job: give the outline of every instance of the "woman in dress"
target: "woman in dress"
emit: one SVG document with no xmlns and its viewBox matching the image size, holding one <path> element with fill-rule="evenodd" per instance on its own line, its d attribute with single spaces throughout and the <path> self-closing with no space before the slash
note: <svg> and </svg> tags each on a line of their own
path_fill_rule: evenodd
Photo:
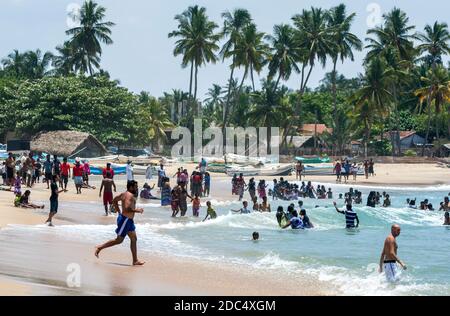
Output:
<svg viewBox="0 0 450 316">
<path fill-rule="evenodd" d="M 162 187 L 161 194 L 161 206 L 166 206 L 171 204 L 171 191 L 170 182 L 168 181 L 164 181 L 167 179 L 162 179 L 161 182 Z"/>
<path fill-rule="evenodd" d="M 179 186 L 176 186 L 171 192 L 171 203 L 170 201 L 172 212 L 172 217 L 176 217 L 179 211 Z"/>
<path fill-rule="evenodd" d="M 259 198 L 264 199 L 262 198 L 267 197 L 266 190 L 267 186 L 265 182 L 265 180 L 260 180 L 259 184 L 258 185 L 258 192 Z"/>
<path fill-rule="evenodd" d="M 248 189 L 252 202 L 255 199 L 256 195 L 256 184 L 254 178 L 251 178 L 248 185 Z"/>
<path fill-rule="evenodd" d="M 193 199 L 188 193 L 184 185 L 183 185 L 179 187 L 179 208 L 181 213 L 181 217 L 183 217 L 186 215 L 187 209 L 187 198 L 189 197 L 191 200 L 192 201 Z"/>
</svg>

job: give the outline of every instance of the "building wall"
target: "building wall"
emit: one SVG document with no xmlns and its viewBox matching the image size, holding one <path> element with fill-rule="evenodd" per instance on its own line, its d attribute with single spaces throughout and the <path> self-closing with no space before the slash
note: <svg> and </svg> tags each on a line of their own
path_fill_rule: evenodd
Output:
<svg viewBox="0 0 450 316">
<path fill-rule="evenodd" d="M 415 147 L 416 147 L 417 144 L 422 144 L 426 141 L 425 140 L 424 138 L 419 136 L 416 134 L 415 134 L 401 140 L 401 149 L 409 149 Z"/>
</svg>

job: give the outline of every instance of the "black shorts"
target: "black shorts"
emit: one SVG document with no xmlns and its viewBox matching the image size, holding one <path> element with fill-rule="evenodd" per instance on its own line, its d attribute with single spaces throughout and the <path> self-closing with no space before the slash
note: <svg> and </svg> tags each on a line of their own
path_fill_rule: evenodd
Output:
<svg viewBox="0 0 450 316">
<path fill-rule="evenodd" d="M 9 179 L 13 179 L 14 177 L 14 168 L 7 167 L 6 174 L 7 174 L 7 178 Z"/>
<path fill-rule="evenodd" d="M 50 212 L 53 213 L 57 213 L 58 211 L 58 200 L 50 200 Z"/>
<path fill-rule="evenodd" d="M 61 178 L 61 179 L 65 185 L 66 184 L 68 183 L 68 176 L 66 175 L 62 175 Z"/>
<path fill-rule="evenodd" d="M 45 175 L 45 179 L 51 181 L 52 179 L 52 173 L 47 173 L 46 171 Z"/>
</svg>

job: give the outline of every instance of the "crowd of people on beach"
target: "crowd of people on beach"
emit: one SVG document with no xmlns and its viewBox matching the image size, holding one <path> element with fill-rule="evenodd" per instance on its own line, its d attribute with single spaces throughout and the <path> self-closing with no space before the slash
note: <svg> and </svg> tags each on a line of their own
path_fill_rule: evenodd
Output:
<svg viewBox="0 0 450 316">
<path fill-rule="evenodd" d="M 170 180 L 162 163 L 157 171 L 158 181 L 151 186 L 146 182 L 140 191 L 138 184 L 134 179 L 132 162 L 128 160 L 126 169 L 127 191 L 116 195 L 117 187 L 114 178 L 114 170 L 109 162 L 101 173 L 103 177 L 98 195 L 103 199 L 105 214 L 117 213 L 117 238 L 97 247 L 95 253 L 97 257 L 102 250 L 122 243 L 126 235 L 130 238 L 134 265 L 145 264 L 137 259 L 136 236 L 134 221 L 134 214 L 144 212 L 144 208 L 136 208 L 137 199 L 148 200 L 160 200 L 161 206 L 170 206 L 172 217 L 187 216 L 188 204 L 192 203 L 192 217 L 200 217 L 202 203 L 201 199 L 210 197 L 211 185 L 211 176 L 207 169 L 207 163 L 202 159 L 197 168 L 189 175 L 187 169 L 181 168 L 171 177 L 176 179 L 176 184 L 172 189 Z M 60 194 L 68 191 L 69 178 L 73 179 L 77 195 L 85 188 L 96 189 L 89 184 L 90 169 L 89 162 L 76 158 L 73 164 L 69 164 L 67 158 L 63 158 L 61 162 L 57 156 L 47 155 L 42 163 L 40 156 L 36 160 L 31 153 L 16 160 L 11 153 L 2 166 L 3 185 L 15 195 L 14 206 L 30 209 L 44 209 L 44 205 L 35 204 L 31 200 L 31 188 L 42 180 L 50 191 L 50 211 L 46 223 L 51 227 L 53 218 L 58 212 L 58 199 Z M 334 194 L 331 188 L 319 184 L 315 187 L 311 181 L 303 181 L 299 184 L 290 182 L 282 177 L 278 179 L 273 179 L 273 185 L 269 186 L 265 179 L 256 180 L 253 176 L 247 183 L 243 174 L 235 174 L 231 180 L 231 194 L 237 196 L 242 205 L 239 210 L 229 210 L 235 214 L 243 214 L 272 212 L 269 197 L 274 201 L 297 201 L 298 208 L 295 203 L 291 203 L 286 210 L 282 206 L 278 206 L 275 216 L 281 229 L 305 230 L 315 228 L 303 205 L 303 199 L 326 200 L 334 200 Z M 344 209 L 339 209 L 336 200 L 333 205 L 337 213 L 344 215 L 346 230 L 357 230 L 361 221 L 352 206 L 363 204 L 363 195 L 361 191 L 349 188 L 348 192 L 339 194 L 337 201 L 343 200 Z M 406 269 L 406 265 L 389 254 L 395 245 L 395 239 L 400 233 L 400 226 L 394 225 L 391 233 L 386 240 L 380 263 L 380 271 L 384 269 L 388 278 L 394 278 L 396 271 L 390 263 L 393 259 Z M 392 202 L 389 193 L 372 191 L 367 196 L 367 207 L 391 207 Z M 347 181 L 357 166 L 346 161 L 341 164 L 338 160 L 334 169 L 338 182 Z M 429 211 L 436 210 L 427 198 L 416 205 L 416 198 L 412 199 L 407 198 L 406 204 L 407 208 Z M 438 210 L 444 212 L 444 225 L 450 226 L 450 199 L 446 195 Z M 205 202 L 206 210 L 203 221 L 216 219 L 218 216 L 210 200 Z M 363 164 L 366 177 L 375 176 L 373 160 L 366 160 Z M 243 199 L 247 190 L 252 206 Z M 297 180 L 302 178 L 302 168 L 298 168 Z M 158 186 L 160 198 L 151 192 Z M 253 232 L 253 240 L 258 240 L 260 237 L 258 232 Z M 147 172 L 145 180 L 152 180 L 152 174 Z M 27 190 L 22 195 L 22 186 L 26 186 Z"/>
</svg>

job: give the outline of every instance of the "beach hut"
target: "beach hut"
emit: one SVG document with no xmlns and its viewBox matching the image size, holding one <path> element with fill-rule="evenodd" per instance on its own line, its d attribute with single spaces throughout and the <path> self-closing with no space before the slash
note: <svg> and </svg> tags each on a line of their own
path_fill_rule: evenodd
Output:
<svg viewBox="0 0 450 316">
<path fill-rule="evenodd" d="M 51 132 L 44 132 L 37 135 L 31 140 L 30 148 L 32 152 L 39 153 L 45 153 L 64 157 L 73 158 L 77 156 L 85 158 L 99 157 L 107 155 L 107 150 L 103 144 L 99 140 L 89 133 L 74 131 L 53 131 Z"/>
</svg>

